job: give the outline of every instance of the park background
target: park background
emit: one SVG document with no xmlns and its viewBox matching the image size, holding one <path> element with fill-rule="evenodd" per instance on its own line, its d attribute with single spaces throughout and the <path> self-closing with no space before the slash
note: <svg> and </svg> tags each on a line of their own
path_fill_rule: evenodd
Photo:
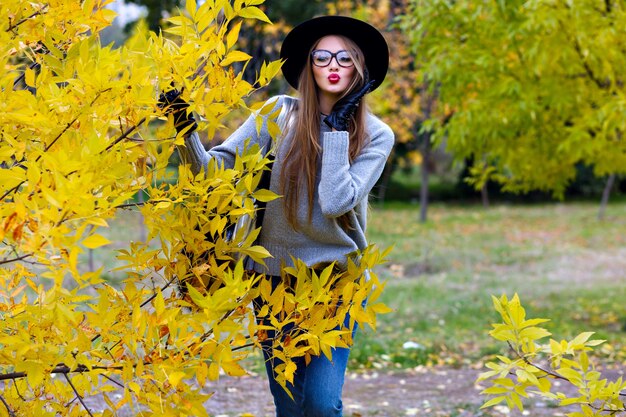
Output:
<svg viewBox="0 0 626 417">
<path fill-rule="evenodd" d="M 621 2 L 579 2 L 575 8 L 566 2 L 545 2 L 547 10 L 541 10 L 541 2 L 493 2 L 496 6 L 472 2 L 414 1 L 266 1 L 262 7 L 274 24 L 243 27 L 239 47 L 253 57 L 246 69 L 253 79 L 263 60 L 277 59 L 280 40 L 292 26 L 317 14 L 338 13 L 368 20 L 385 32 L 391 46 L 392 66 L 384 86 L 370 98 L 371 109 L 390 125 L 398 137 L 394 152 L 371 198 L 370 240 L 383 247 L 393 246 L 385 264 L 377 268 L 387 286 L 381 298 L 393 311 L 378 318 L 377 331 L 358 332 L 349 367 L 354 379 L 384 389 L 349 398 L 346 415 L 363 416 L 427 415 L 458 416 L 522 414 L 505 407 L 481 410 L 480 384 L 474 384 L 475 377 L 495 355 L 509 354 L 507 344 L 488 337 L 491 324 L 499 321 L 490 296 L 519 294 L 529 316 L 551 318 L 545 325 L 557 340 L 572 338 L 587 330 L 608 341 L 593 350 L 599 367 L 615 376 L 626 362 L 626 310 L 624 306 L 626 263 L 626 153 L 621 136 L 624 118 L 623 71 L 626 54 L 621 49 L 624 6 Z M 238 416 L 254 407 L 241 387 L 263 393 L 260 355 L 246 363 L 258 385 L 226 379 L 215 398 L 214 414 Z M 141 216 L 136 213 L 124 213 L 114 220 L 106 234 L 113 247 L 125 248 L 128 241 L 146 238 Z M 103 266 L 112 285 L 120 278 L 114 270 L 118 261 L 108 250 L 90 249 L 80 260 L 91 271 Z M 148 25 L 153 31 L 178 5 L 172 2 L 144 2 Z M 102 34 L 102 44 L 123 45 L 138 22 L 115 24 Z M 556 401 L 523 399 L 531 415 L 563 415 Z M 256 102 L 275 94 L 292 93 L 280 76 L 250 99 Z M 217 144 L 247 116 L 235 111 L 206 146 Z M 440 391 L 411 396 L 425 380 Z M 471 375 L 468 393 L 454 392 Z M 596 13 L 606 20 L 598 22 L 589 16 Z M 613 14 L 621 19 L 607 23 Z"/>
</svg>

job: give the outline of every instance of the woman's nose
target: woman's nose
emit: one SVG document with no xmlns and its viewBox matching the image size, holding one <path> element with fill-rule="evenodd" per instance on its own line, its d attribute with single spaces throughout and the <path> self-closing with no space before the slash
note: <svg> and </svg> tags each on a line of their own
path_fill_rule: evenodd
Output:
<svg viewBox="0 0 626 417">
<path fill-rule="evenodd" d="M 335 56 L 330 58 L 332 59 L 331 60 L 329 64 L 329 69 L 333 70 L 337 70 L 339 66 L 338 64 L 337 57 Z"/>
</svg>

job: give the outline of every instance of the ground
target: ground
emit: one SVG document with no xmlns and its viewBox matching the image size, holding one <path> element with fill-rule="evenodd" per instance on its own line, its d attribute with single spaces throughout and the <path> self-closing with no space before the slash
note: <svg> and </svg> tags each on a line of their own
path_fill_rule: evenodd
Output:
<svg viewBox="0 0 626 417">
<path fill-rule="evenodd" d="M 483 388 L 475 382 L 478 374 L 484 370 L 471 369 L 431 368 L 419 367 L 415 369 L 399 372 L 348 373 L 344 389 L 344 417 L 444 416 L 448 417 L 527 416 L 537 417 L 564 416 L 567 410 L 555 406 L 554 404 L 540 398 L 535 398 L 525 401 L 526 409 L 522 412 L 502 406 L 480 410 L 484 397 L 479 394 Z M 208 409 L 212 415 L 219 417 L 251 416 L 260 417 L 274 417 L 271 397 L 263 375 L 253 375 L 245 378 L 223 378 L 212 388 L 216 391 L 208 404 Z M 624 369 L 604 370 L 603 377 L 613 380 L 624 374 Z M 559 389 L 565 391 L 570 388 L 563 384 Z"/>
</svg>

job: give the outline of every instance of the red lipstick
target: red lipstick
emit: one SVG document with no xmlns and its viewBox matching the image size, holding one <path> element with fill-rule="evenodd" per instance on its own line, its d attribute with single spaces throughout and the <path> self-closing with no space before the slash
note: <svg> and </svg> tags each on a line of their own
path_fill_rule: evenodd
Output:
<svg viewBox="0 0 626 417">
<path fill-rule="evenodd" d="M 328 79 L 330 83 L 334 84 L 339 82 L 341 78 L 338 74 L 334 73 L 328 76 Z"/>
</svg>

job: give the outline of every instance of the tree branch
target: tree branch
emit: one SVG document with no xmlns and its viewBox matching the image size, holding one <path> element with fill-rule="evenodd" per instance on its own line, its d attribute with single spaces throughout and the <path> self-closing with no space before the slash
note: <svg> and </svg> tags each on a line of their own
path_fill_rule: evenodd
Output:
<svg viewBox="0 0 626 417">
<path fill-rule="evenodd" d="M 569 383 L 574 386 L 576 385 L 571 382 L 571 380 L 550 370 L 544 368 L 530 361 L 527 357 L 520 354 L 517 350 L 513 348 L 510 341 L 507 343 L 512 351 L 513 351 L 518 358 L 522 360 L 527 364 L 536 368 L 545 373 L 545 374 L 554 378 L 563 380 Z M 618 396 L 626 396 L 626 391 L 618 392 Z M 601 410 L 604 411 L 616 411 L 614 410 Z M 590 407 L 593 404 L 588 403 Z"/>
<path fill-rule="evenodd" d="M 47 152 L 60 138 L 74 123 L 78 120 L 79 116 L 76 116 L 73 120 L 68 123 L 57 136 L 53 139 L 51 143 L 45 146 L 44 152 Z M 0 201 L 4 200 L 7 196 L 20 188 L 27 180 L 24 180 L 11 189 L 6 192 L 0 197 Z M 100 96 L 104 92 L 111 90 L 111 88 L 109 88 L 99 91 L 89 105 L 89 108 L 91 108 L 95 102 Z M 42 158 L 43 154 L 40 154 L 35 160 L 36 163 Z M 20 164 L 26 160 L 23 158 L 18 164 Z"/>
<path fill-rule="evenodd" d="M 156 291 L 154 294 L 149 297 L 144 301 L 140 304 L 140 308 L 144 307 L 146 305 L 156 298 L 157 294 Z M 162 287 L 159 289 L 162 291 L 168 288 L 177 278 L 173 278 L 169 281 Z M 101 337 L 101 334 L 96 334 L 91 340 L 92 343 L 96 341 L 97 339 Z M 128 314 L 132 317 L 132 311 Z M 117 324 L 119 322 L 114 322 L 113 325 Z"/>
<path fill-rule="evenodd" d="M 126 130 L 123 134 L 114 140 L 114 142 L 109 145 L 103 152 L 108 151 L 113 147 L 123 140 L 125 139 L 141 125 L 148 119 L 144 116 L 137 124 L 132 126 Z"/>
<path fill-rule="evenodd" d="M 29 253 L 15 258 L 0 260 L 0 265 L 9 264 L 7 263 L 17 262 L 25 259 L 34 255 L 33 253 Z"/>
<path fill-rule="evenodd" d="M 68 383 L 71 387 L 75 393 L 76 397 L 87 412 L 89 416 L 94 417 L 90 410 L 84 402 L 83 398 L 78 392 L 74 385 L 71 381 L 66 372 L 64 375 Z"/>
<path fill-rule="evenodd" d="M 42 8 L 28 16 L 22 19 L 16 23 L 15 24 L 11 24 L 5 31 L 5 32 L 9 32 L 11 31 L 20 25 L 24 23 L 30 19 L 38 15 L 43 14 L 43 13 L 49 6 L 50 5 L 46 4 L 42 6 Z"/>
<path fill-rule="evenodd" d="M 567 31 L 561 20 L 559 20 L 559 25 L 564 34 L 568 37 L 580 59 L 585 72 L 590 79 L 601 89 L 605 89 L 609 87 L 611 83 L 609 82 L 604 82 L 596 77 L 593 71 L 584 57 L 581 47 L 578 41 L 575 37 L 569 36 Z"/>
</svg>

